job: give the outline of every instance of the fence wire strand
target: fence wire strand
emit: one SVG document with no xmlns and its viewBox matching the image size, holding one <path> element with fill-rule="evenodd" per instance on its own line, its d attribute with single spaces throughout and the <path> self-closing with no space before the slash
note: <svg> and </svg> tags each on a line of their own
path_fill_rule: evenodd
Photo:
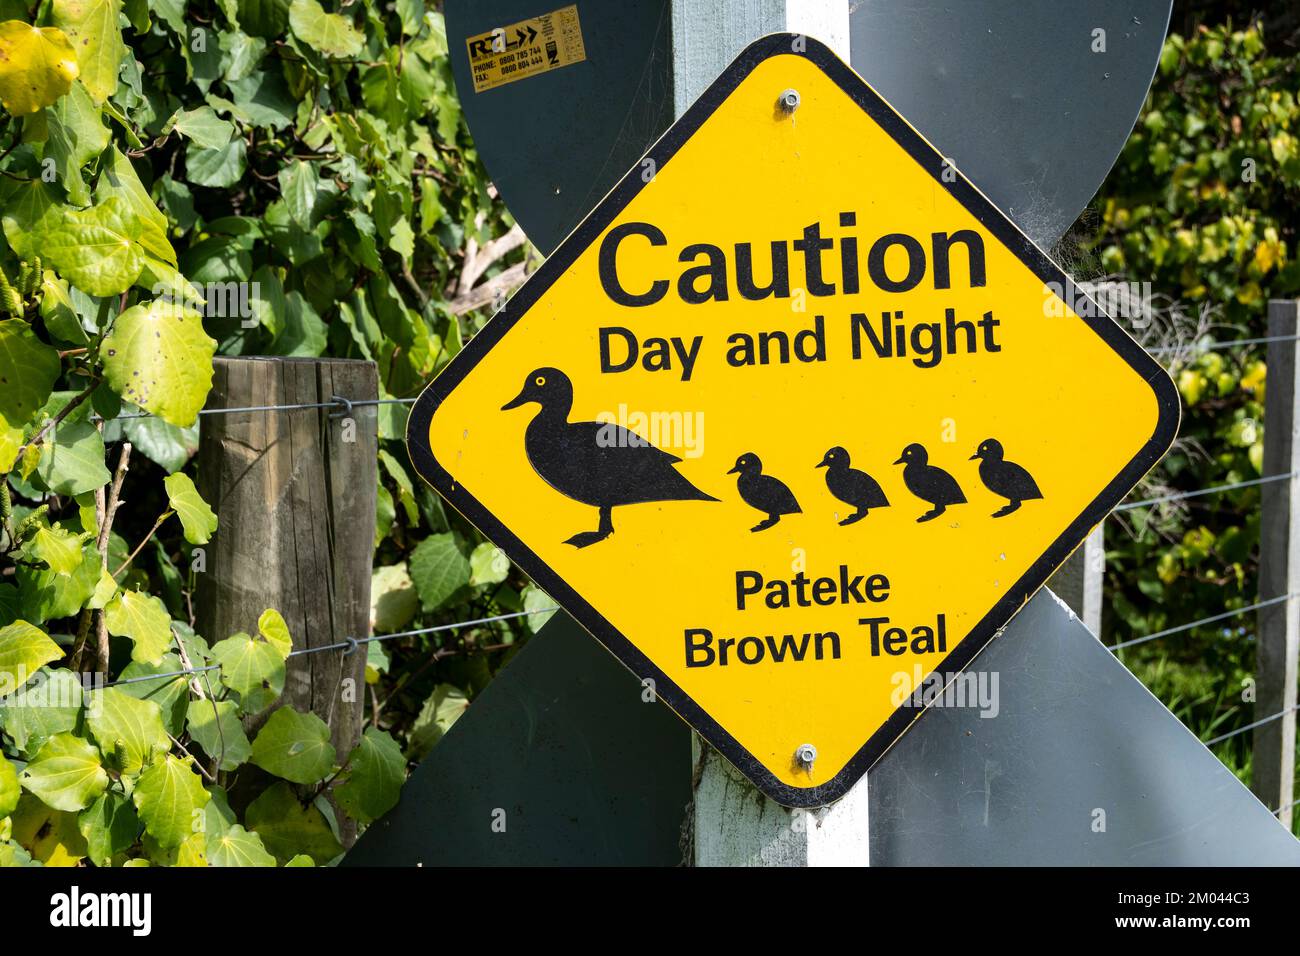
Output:
<svg viewBox="0 0 1300 956">
<path fill-rule="evenodd" d="M 1121 503 L 1114 508 L 1115 513 L 1180 500 L 1288 480 L 1296 476 L 1296 471 L 1283 474 L 1271 475 L 1249 480 L 1185 492 L 1179 492 L 1153 498 Z"/>
<path fill-rule="evenodd" d="M 1300 335 L 1291 335 L 1287 336 L 1271 336 L 1231 340 L 1213 341 L 1203 344 L 1191 344 L 1183 346 L 1160 346 L 1148 349 L 1149 353 L 1154 355 L 1184 352 L 1193 353 L 1200 351 L 1214 351 L 1247 346 L 1300 340 Z"/>
<path fill-rule="evenodd" d="M 366 407 L 395 404 L 400 405 L 409 405 L 417 402 L 416 398 L 354 399 L 335 397 L 329 401 L 312 403 L 279 404 L 203 409 L 198 412 L 199 416 L 264 412 L 271 412 L 333 408 L 345 413 L 356 407 Z M 92 421 L 108 423 L 120 421 L 158 417 L 146 411 L 118 415 L 108 420 L 95 414 L 90 417 Z"/>
<path fill-rule="evenodd" d="M 349 655 L 361 645 L 395 639 L 443 632 L 515 619 L 543 613 L 551 613 L 561 609 L 557 606 L 543 608 L 504 614 L 381 635 L 374 635 L 363 638 L 350 638 L 344 641 L 322 646 L 292 650 L 286 658 L 298 657 L 322 652 L 343 650 Z M 123 678 L 105 683 L 104 687 L 186 677 L 220 669 L 220 665 L 206 665 L 177 671 Z"/>
<path fill-rule="evenodd" d="M 1155 633 L 1109 645 L 1108 649 L 1113 651 L 1185 631 L 1234 617 L 1284 602 L 1300 595 L 1293 593 L 1273 598 L 1250 605 L 1166 629 Z"/>
<path fill-rule="evenodd" d="M 1284 717 L 1300 709 L 1300 707 L 1294 706 L 1276 713 L 1233 730 L 1204 742 L 1206 747 L 1210 747 L 1246 732 Z"/>
</svg>

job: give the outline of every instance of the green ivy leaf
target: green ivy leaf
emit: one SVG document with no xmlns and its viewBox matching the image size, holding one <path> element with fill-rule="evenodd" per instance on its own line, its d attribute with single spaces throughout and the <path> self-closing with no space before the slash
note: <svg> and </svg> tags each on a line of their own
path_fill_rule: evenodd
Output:
<svg viewBox="0 0 1300 956">
<path fill-rule="evenodd" d="M 105 423 L 104 439 L 107 444 L 123 439 L 130 441 L 135 449 L 153 461 L 169 473 L 174 473 L 183 467 L 197 451 L 199 443 L 199 426 L 197 422 L 187 428 L 177 427 L 160 418 L 148 416 Z"/>
<path fill-rule="evenodd" d="M 104 344 L 104 370 L 107 381 L 123 397 L 174 425 L 187 428 L 195 422 L 210 390 L 213 371 L 211 362 L 217 345 L 204 331 L 201 316 L 195 311 L 169 299 L 157 299 L 146 305 L 133 306 L 120 315 Z"/>
<path fill-rule="evenodd" d="M 550 596 L 540 589 L 530 584 L 525 587 L 523 593 L 523 609 L 529 613 L 525 620 L 529 629 L 533 634 L 539 632 L 555 613 L 556 603 Z"/>
<path fill-rule="evenodd" d="M 7 472 L 12 468 L 23 441 L 25 424 L 48 402 L 61 368 L 57 351 L 41 341 L 25 321 L 15 318 L 0 320 L 0 473 Z"/>
<path fill-rule="evenodd" d="M 137 591 L 126 591 L 116 596 L 105 608 L 105 621 L 110 634 L 129 638 L 133 643 L 131 660 L 145 663 L 158 663 L 171 646 L 172 636 L 170 615 L 159 598 Z"/>
<path fill-rule="evenodd" d="M 76 55 L 68 36 L 56 27 L 38 28 L 13 18 L 0 24 L 0 104 L 16 117 L 32 114 L 49 105 L 65 94 L 78 74 Z"/>
<path fill-rule="evenodd" d="M 276 863 L 275 858 L 267 852 L 257 834 L 248 832 L 243 826 L 235 825 L 219 836 L 207 838 L 207 860 L 209 865 L 216 867 L 274 867 Z"/>
<path fill-rule="evenodd" d="M 146 253 L 146 266 L 151 264 L 151 258 L 162 261 L 151 265 L 156 272 L 162 269 L 162 264 L 173 267 L 177 265 L 177 256 L 168 238 L 170 225 L 166 217 L 155 204 L 139 178 L 130 160 L 117 147 L 113 147 L 108 155 L 95 190 L 96 199 L 100 204 L 116 198 L 138 225 L 134 238 Z M 179 283 L 169 274 L 170 281 L 157 283 L 164 287 L 154 293 L 159 295 L 163 290 L 172 292 Z"/>
<path fill-rule="evenodd" d="M 170 751 L 171 742 L 164 726 L 159 705 L 152 701 L 139 699 L 111 687 L 93 693 L 87 707 L 87 724 L 102 752 L 120 758 L 120 771 L 133 775 L 139 773 L 156 755 Z"/>
<path fill-rule="evenodd" d="M 188 710 L 187 729 L 193 739 L 209 757 L 218 762 L 218 769 L 225 771 L 234 770 L 247 761 L 251 754 L 251 746 L 239 718 L 239 707 L 232 701 L 196 700 L 189 701 Z"/>
<path fill-rule="evenodd" d="M 135 809 L 126 795 L 111 789 L 100 795 L 90 807 L 80 813 L 78 820 L 78 827 L 87 844 L 87 857 L 98 866 L 108 866 L 113 856 L 127 850 L 135 843 L 140 831 L 140 823 Z"/>
<path fill-rule="evenodd" d="M 41 629 L 21 620 L 0 629 L 0 697 L 6 696 L 27 683 L 42 666 L 63 656 L 63 651 Z"/>
<path fill-rule="evenodd" d="M 278 37 L 288 28 L 288 13 L 290 0 L 238 0 L 239 21 L 243 28 L 253 35 L 269 39 Z"/>
<path fill-rule="evenodd" d="M 117 90 L 119 68 L 126 51 L 119 26 L 121 0 L 52 0 L 53 24 L 63 30 L 75 51 L 82 81 L 96 103 L 102 103 Z"/>
<path fill-rule="evenodd" d="M 311 228 L 313 211 L 320 193 L 320 180 L 314 163 L 300 160 L 296 160 L 278 172 L 278 177 L 281 193 L 290 216 L 303 228 Z"/>
<path fill-rule="evenodd" d="M 410 578 L 406 564 L 374 568 L 372 574 L 371 597 L 371 623 L 376 632 L 385 633 L 399 630 L 408 625 L 419 609 L 420 599 Z"/>
<path fill-rule="evenodd" d="M 470 704 L 464 692 L 453 685 L 444 683 L 436 686 L 433 692 L 426 700 L 411 729 L 406 756 L 409 760 L 420 761 L 464 713 Z"/>
<path fill-rule="evenodd" d="M 190 110 L 178 110 L 164 126 L 162 130 L 164 135 L 174 130 L 189 139 L 201 148 L 219 150 L 228 145 L 235 130 L 234 125 L 228 121 L 220 119 L 209 105 Z"/>
<path fill-rule="evenodd" d="M 297 799 L 288 783 L 278 781 L 249 804 L 245 816 L 248 827 L 258 835 L 267 849 L 281 862 L 286 863 L 298 854 L 307 854 L 315 861 L 326 863 L 342 853 L 343 849 L 320 810 L 313 805 L 303 806 Z"/>
<path fill-rule="evenodd" d="M 314 49 L 330 57 L 355 57 L 362 51 L 365 36 L 344 16 L 326 12 L 316 0 L 293 0 L 289 10 L 289 22 L 294 34 Z"/>
<path fill-rule="evenodd" d="M 117 689 L 139 699 L 152 701 L 159 706 L 165 728 L 173 737 L 178 737 L 183 733 L 187 704 L 190 694 L 187 677 L 173 677 L 122 684 Z M 184 668 L 177 654 L 167 653 L 155 664 L 132 661 L 124 668 L 119 676 L 124 679 L 137 678 L 160 674 L 172 674 Z M 214 676 L 212 680 L 214 689 L 218 686 Z M 204 679 L 201 675 L 198 679 L 202 687 Z"/>
<path fill-rule="evenodd" d="M 80 564 L 83 558 L 83 536 L 72 533 L 60 527 L 43 527 L 38 529 L 32 539 L 23 546 L 24 553 L 36 560 L 44 562 L 51 570 L 61 574 L 72 574 Z"/>
<path fill-rule="evenodd" d="M 286 622 L 280 612 L 274 609 L 267 609 L 260 616 L 258 622 L 259 634 L 278 651 L 282 659 L 287 659 L 292 649 L 292 638 Z"/>
<path fill-rule="evenodd" d="M 167 754 L 154 762 L 141 774 L 132 793 L 132 799 L 149 835 L 163 848 L 177 847 L 197 829 L 202 818 L 202 811 L 210 798 L 203 786 L 200 777 L 191 769 L 189 761 Z"/>
<path fill-rule="evenodd" d="M 3 753 L 0 753 L 0 821 L 9 816 L 17 807 L 21 793 L 17 772 L 13 764 L 6 759 Z"/>
<path fill-rule="evenodd" d="M 470 557 L 471 576 L 470 584 L 474 586 L 494 585 L 506 580 L 510 566 L 510 561 L 502 551 L 490 542 L 483 542 L 476 546 Z"/>
<path fill-rule="evenodd" d="M 94 424 L 84 420 L 61 423 L 55 430 L 54 440 L 45 442 L 36 471 L 45 487 L 53 493 L 73 497 L 98 488 L 108 483 L 112 477 L 105 464 L 105 448 L 102 438 Z"/>
<path fill-rule="evenodd" d="M 41 254 L 46 236 L 61 220 L 64 208 L 56 199 L 51 189 L 38 177 L 28 182 L 20 183 L 4 183 L 8 193 L 0 204 L 0 219 L 6 239 L 17 256 L 28 259 Z"/>
<path fill-rule="evenodd" d="M 157 16 L 170 27 L 173 32 L 183 38 L 188 39 L 188 34 L 184 19 L 184 0 L 150 0 L 150 7 Z"/>
<path fill-rule="evenodd" d="M 189 182 L 196 185 L 218 188 L 233 186 L 244 177 L 246 165 L 246 146 L 243 138 L 235 138 L 219 149 L 196 148 L 198 144 L 193 144 L 186 150 L 186 163 Z"/>
<path fill-rule="evenodd" d="M 83 559 L 71 575 L 61 573 L 48 569 L 40 569 L 27 565 L 20 565 L 17 570 L 16 579 L 19 587 L 22 616 L 31 621 L 41 622 L 70 616 L 77 613 L 95 593 L 101 574 L 101 560 L 93 545 L 88 543 L 83 546 Z"/>
<path fill-rule="evenodd" d="M 85 292 L 98 296 L 116 295 L 129 289 L 139 277 L 145 261 L 141 245 L 137 240 L 141 230 L 139 220 L 119 197 L 113 196 L 88 209 L 82 210 L 67 208 L 49 229 L 42 242 L 42 254 L 48 257 L 59 273 Z"/>
<path fill-rule="evenodd" d="M 22 773 L 21 780 L 23 787 L 38 797 L 46 805 L 56 810 L 71 812 L 79 811 L 90 805 L 107 787 L 110 778 L 102 766 L 99 751 L 88 742 L 69 733 L 60 733 L 48 739 Z"/>
<path fill-rule="evenodd" d="M 252 742 L 252 763 L 277 776 L 295 783 L 310 784 L 320 782 L 333 768 L 336 752 L 329 738 L 329 727 L 315 714 L 301 713 L 285 705 L 275 711 Z"/>
<path fill-rule="evenodd" d="M 73 732 L 77 729 L 82 712 L 83 696 L 82 685 L 76 676 L 67 670 L 42 668 L 20 697 L 11 699 L 6 704 L 0 697 L 0 723 L 18 749 L 30 753 L 37 751 L 48 738 L 60 733 Z"/>
<path fill-rule="evenodd" d="M 212 657 L 221 665 L 220 682 L 241 695 L 241 712 L 248 714 L 260 712 L 277 698 L 283 690 L 285 678 L 285 662 L 277 649 L 266 641 L 255 640 L 246 634 L 239 633 L 212 646 Z"/>
<path fill-rule="evenodd" d="M 430 536 L 420 543 L 410 555 L 409 571 L 425 610 L 430 611 L 437 609 L 460 588 L 469 583 L 471 574 L 470 564 L 459 550 L 452 534 L 444 533 Z"/>
<path fill-rule="evenodd" d="M 192 544 L 201 545 L 207 543 L 217 528 L 218 520 L 216 515 L 197 490 L 193 482 L 187 475 L 179 472 L 168 476 L 163 480 L 170 506 L 174 510 L 181 521 L 186 541 Z"/>
<path fill-rule="evenodd" d="M 89 205 L 90 195 L 81 172 L 82 167 L 101 152 L 109 143 L 109 131 L 103 124 L 101 111 L 96 105 L 81 82 L 74 82 L 68 93 L 47 110 L 48 135 L 45 155 L 53 159 L 59 172 L 59 181 L 65 188 L 72 203 L 79 206 Z"/>
<path fill-rule="evenodd" d="M 349 759 L 350 770 L 347 781 L 333 791 L 340 807 L 360 823 L 368 823 L 380 817 L 397 804 L 406 775 L 406 762 L 399 746 L 388 733 L 372 727 L 367 729 Z"/>
</svg>

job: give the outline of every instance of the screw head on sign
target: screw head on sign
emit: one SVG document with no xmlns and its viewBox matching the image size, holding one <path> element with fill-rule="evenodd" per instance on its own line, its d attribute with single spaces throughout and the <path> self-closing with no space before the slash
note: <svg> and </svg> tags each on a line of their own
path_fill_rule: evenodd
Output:
<svg viewBox="0 0 1300 956">
<path fill-rule="evenodd" d="M 799 107 L 801 100 L 800 95 L 797 90 L 791 89 L 787 89 L 780 94 L 778 100 L 778 104 L 782 111 L 788 113 L 792 113 Z"/>
<path fill-rule="evenodd" d="M 816 747 L 811 744 L 805 744 L 798 747 L 795 753 L 796 760 L 804 769 L 811 769 L 817 757 Z"/>
</svg>

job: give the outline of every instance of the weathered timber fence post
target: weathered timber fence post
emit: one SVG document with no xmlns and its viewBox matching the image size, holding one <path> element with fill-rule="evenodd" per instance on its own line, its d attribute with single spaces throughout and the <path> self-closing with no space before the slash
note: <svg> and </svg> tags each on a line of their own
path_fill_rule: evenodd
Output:
<svg viewBox="0 0 1300 956">
<path fill-rule="evenodd" d="M 1065 602 L 1085 626 L 1097 637 L 1101 638 L 1105 561 L 1104 524 L 1100 524 L 1093 530 L 1085 541 L 1056 572 L 1048 582 L 1048 587 Z"/>
<path fill-rule="evenodd" d="M 1252 790 L 1289 825 L 1290 811 L 1280 811 L 1294 800 L 1297 687 L 1297 660 L 1300 655 L 1300 531 L 1300 443 L 1296 403 L 1300 396 L 1300 343 L 1295 340 L 1300 324 L 1300 301 L 1270 301 L 1268 336 L 1279 340 L 1268 343 L 1263 474 L 1292 474 L 1291 479 L 1262 485 L 1259 601 L 1288 598 L 1258 610 L 1258 625 L 1255 708 L 1257 719 L 1281 712 L 1284 716 L 1255 728 L 1252 767 Z"/>
<path fill-rule="evenodd" d="M 864 865 L 868 864 L 867 783 L 865 775 L 851 791 L 830 807 L 817 810 L 788 810 L 765 797 L 698 736 L 694 738 L 695 761 L 692 860 L 698 866 L 781 866 Z M 673 81 L 675 114 L 679 117 L 750 42 L 770 33 L 787 32 L 812 36 L 833 48 L 846 62 L 849 57 L 849 0 L 743 0 L 719 4 L 712 0 L 672 0 Z"/>
<path fill-rule="evenodd" d="M 199 576 L 197 619 L 199 633 L 212 642 L 238 632 L 255 633 L 259 616 L 267 607 L 280 611 L 288 625 L 295 651 L 369 636 L 371 568 L 376 516 L 377 407 L 372 404 L 344 410 L 343 406 L 240 412 L 203 416 L 198 464 L 199 488 L 219 516 L 219 528 L 207 551 L 205 572 Z M 260 358 L 218 358 L 208 409 L 331 403 L 334 397 L 373 402 L 378 396 L 377 369 L 373 362 L 332 359 Z M 358 652 L 331 651 L 289 658 L 283 703 L 316 714 L 328 724 L 341 763 L 359 740 L 364 704 L 364 647 Z M 355 839 L 355 827 L 339 815 L 346 846 Z"/>
</svg>

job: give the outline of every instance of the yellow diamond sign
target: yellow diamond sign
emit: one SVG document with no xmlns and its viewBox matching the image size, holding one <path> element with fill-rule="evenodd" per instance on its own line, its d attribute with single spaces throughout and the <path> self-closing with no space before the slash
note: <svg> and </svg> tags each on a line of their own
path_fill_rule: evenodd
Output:
<svg viewBox="0 0 1300 956">
<path fill-rule="evenodd" d="M 788 806 L 820 806 L 841 796 L 944 687 L 985 697 L 989 687 L 955 677 L 1168 448 L 1178 425 L 1178 396 L 1164 371 L 942 156 L 834 54 L 813 40 L 776 34 L 748 48 L 433 382 L 413 410 L 407 434 L 414 463 L 429 482 L 669 705 L 771 797 Z"/>
</svg>

